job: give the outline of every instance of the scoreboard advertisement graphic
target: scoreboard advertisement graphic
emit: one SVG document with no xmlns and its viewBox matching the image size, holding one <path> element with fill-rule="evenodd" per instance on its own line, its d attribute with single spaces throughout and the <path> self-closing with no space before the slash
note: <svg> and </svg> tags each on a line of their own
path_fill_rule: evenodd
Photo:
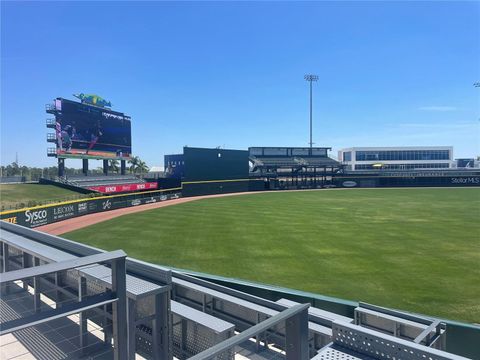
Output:
<svg viewBox="0 0 480 360">
<path fill-rule="evenodd" d="M 56 153 L 58 157 L 71 158 L 121 159 L 130 159 L 132 150 L 131 147 L 131 118 L 122 113 L 105 108 L 59 98 L 55 100 L 55 121 Z"/>
</svg>

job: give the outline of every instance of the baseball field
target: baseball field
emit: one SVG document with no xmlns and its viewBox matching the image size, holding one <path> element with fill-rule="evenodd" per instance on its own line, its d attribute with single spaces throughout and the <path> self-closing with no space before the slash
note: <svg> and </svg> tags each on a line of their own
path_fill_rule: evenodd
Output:
<svg viewBox="0 0 480 360">
<path fill-rule="evenodd" d="M 65 237 L 108 250 L 123 249 L 131 256 L 155 263 L 186 269 L 282 286 L 346 299 L 359 300 L 385 306 L 467 322 L 480 323 L 480 188 L 426 189 L 368 189 L 277 192 L 198 200 L 186 203 L 123 216 L 65 234 Z"/>
</svg>

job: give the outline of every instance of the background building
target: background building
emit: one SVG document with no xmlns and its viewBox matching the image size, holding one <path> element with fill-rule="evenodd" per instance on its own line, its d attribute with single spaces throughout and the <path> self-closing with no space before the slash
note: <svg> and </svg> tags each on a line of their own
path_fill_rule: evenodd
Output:
<svg viewBox="0 0 480 360">
<path fill-rule="evenodd" d="M 449 146 L 421 146 L 417 147 L 359 147 L 345 148 L 338 151 L 338 158 L 341 163 L 345 165 L 347 170 L 357 170 L 384 169 L 393 170 L 434 169 L 451 168 L 453 164 L 453 147 Z"/>
</svg>

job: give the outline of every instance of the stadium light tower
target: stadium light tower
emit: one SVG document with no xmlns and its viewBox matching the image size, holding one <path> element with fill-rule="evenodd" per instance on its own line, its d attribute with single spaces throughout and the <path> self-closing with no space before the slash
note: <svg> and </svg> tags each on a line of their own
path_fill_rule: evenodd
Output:
<svg viewBox="0 0 480 360">
<path fill-rule="evenodd" d="M 304 76 L 304 79 L 310 83 L 310 140 L 309 144 L 311 149 L 313 147 L 312 132 L 312 84 L 315 80 L 315 83 L 318 79 L 318 76 L 313 74 L 308 74 Z"/>
<path fill-rule="evenodd" d="M 480 86 L 480 82 L 476 82 L 472 85 L 475 87 L 479 88 Z"/>
</svg>

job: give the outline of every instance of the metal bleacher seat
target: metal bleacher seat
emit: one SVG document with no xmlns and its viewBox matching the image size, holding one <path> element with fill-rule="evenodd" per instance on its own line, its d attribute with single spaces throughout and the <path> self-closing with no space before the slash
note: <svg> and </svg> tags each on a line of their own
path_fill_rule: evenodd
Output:
<svg viewBox="0 0 480 360">
<path fill-rule="evenodd" d="M 328 311 L 313 307 L 308 308 L 308 314 L 322 319 L 326 321 L 326 325 L 330 327 L 332 326 L 333 321 L 338 320 L 350 323 L 354 321 L 354 319 Z M 289 307 L 300 304 L 296 302 L 283 298 L 279 300 L 278 299 L 277 303 Z"/>
<path fill-rule="evenodd" d="M 173 355 L 180 360 L 186 359 L 219 343 L 234 335 L 234 324 L 220 319 L 172 300 L 171 305 L 173 333 L 173 343 L 174 347 Z"/>
<path fill-rule="evenodd" d="M 186 304 L 225 320 L 230 321 L 236 325 L 236 330 L 243 331 L 248 328 L 280 313 L 281 309 L 277 310 L 213 289 L 185 280 L 173 277 L 173 298 L 178 301 Z M 308 322 L 310 348 L 312 352 L 329 343 L 331 340 L 332 331 L 329 327 L 313 321 Z M 322 316 L 322 318 L 326 324 L 331 323 L 333 318 L 342 319 L 349 319 L 343 316 L 318 309 L 317 317 L 328 313 L 330 317 Z M 278 341 L 284 336 L 283 329 L 277 329 L 278 338 L 269 334 L 269 339 L 274 339 Z M 285 303 L 276 302 L 284 308 L 288 308 L 297 304 L 293 304 L 284 298 Z M 260 341 L 265 341 L 265 338 L 259 337 L 256 340 L 258 348 Z"/>
<path fill-rule="evenodd" d="M 78 187 L 86 187 L 108 185 L 117 185 L 128 184 L 141 183 L 146 182 L 142 179 L 138 179 L 135 175 L 126 174 L 128 175 L 113 175 L 91 176 L 69 176 L 66 180 L 62 181 Z"/>
<path fill-rule="evenodd" d="M 466 360 L 467 358 L 442 351 L 386 334 L 357 325 L 338 321 L 334 321 L 332 329 L 332 343 L 322 348 L 312 360 L 332 360 L 336 359 L 351 360 L 359 359 L 363 360 L 378 359 L 393 359 L 416 360 L 420 359 L 435 360 Z"/>
<path fill-rule="evenodd" d="M 355 324 L 364 327 L 378 331 L 397 337 L 422 344 L 439 349 L 444 349 L 446 340 L 444 335 L 445 331 L 445 325 L 437 320 L 418 316 L 373 305 L 364 303 L 360 303 L 355 310 Z"/>
</svg>

